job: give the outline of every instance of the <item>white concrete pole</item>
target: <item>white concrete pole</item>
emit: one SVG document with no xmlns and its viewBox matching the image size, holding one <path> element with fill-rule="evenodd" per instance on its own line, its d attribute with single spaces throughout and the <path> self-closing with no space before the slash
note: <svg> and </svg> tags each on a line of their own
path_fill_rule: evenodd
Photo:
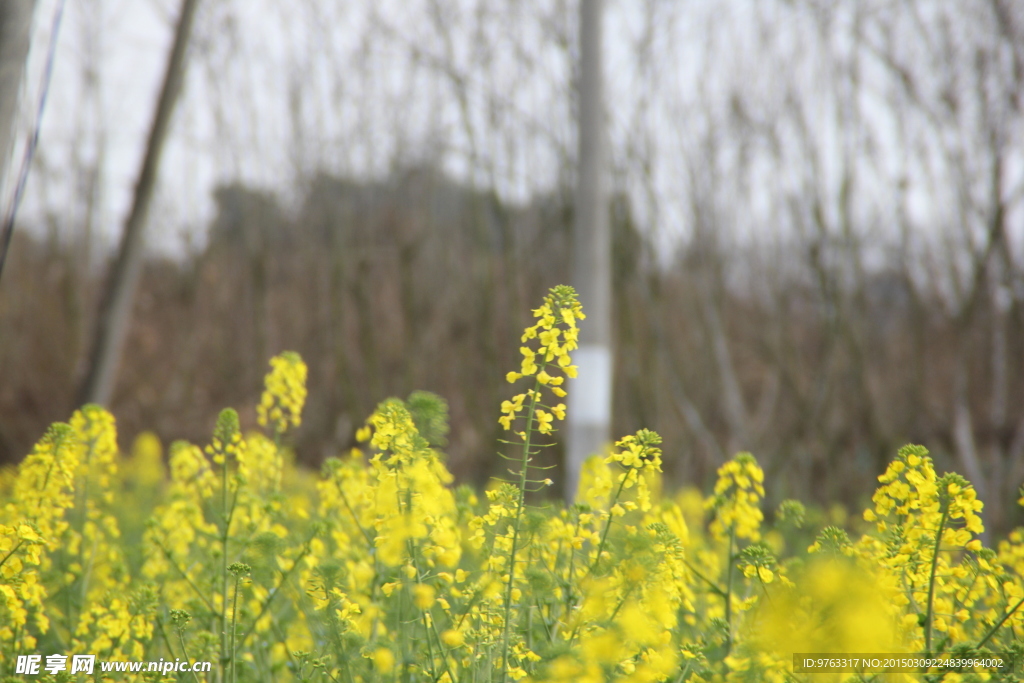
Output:
<svg viewBox="0 0 1024 683">
<path fill-rule="evenodd" d="M 607 146 L 603 89 L 602 46 L 603 0 L 580 0 L 580 61 L 578 144 L 578 182 L 575 203 L 573 278 L 586 318 L 580 325 L 580 347 L 572 356 L 579 370 L 577 379 L 571 380 L 568 391 L 565 498 L 570 502 L 574 499 L 583 463 L 591 455 L 602 452 L 610 440 L 612 389 L 612 341 L 611 256 L 607 193 Z"/>
</svg>

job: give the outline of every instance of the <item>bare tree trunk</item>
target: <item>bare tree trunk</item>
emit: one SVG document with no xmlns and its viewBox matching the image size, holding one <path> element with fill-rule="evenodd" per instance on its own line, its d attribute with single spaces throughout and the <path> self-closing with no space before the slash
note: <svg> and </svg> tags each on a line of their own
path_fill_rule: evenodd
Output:
<svg viewBox="0 0 1024 683">
<path fill-rule="evenodd" d="M 953 405 L 953 438 L 957 454 L 967 476 L 981 499 L 988 500 L 988 482 L 983 472 L 974 436 L 974 425 L 968 401 L 968 386 L 967 373 L 962 353 L 958 351 L 957 365 L 955 369 Z"/>
<path fill-rule="evenodd" d="M 611 399 L 612 393 L 611 280 L 610 239 L 607 196 L 606 147 L 602 78 L 602 0 L 582 0 L 580 7 L 580 52 L 578 184 L 576 196 L 573 262 L 573 278 L 587 318 L 581 327 L 579 348 L 574 356 L 580 372 L 570 388 L 567 433 L 565 495 L 570 502 L 575 496 L 582 465 L 587 457 L 604 449 L 610 438 Z"/>
<path fill-rule="evenodd" d="M 174 107 L 183 81 L 186 50 L 198 0 L 183 0 L 172 48 L 150 132 L 139 178 L 136 185 L 131 211 L 125 225 L 117 258 L 114 264 L 100 305 L 86 377 L 78 393 L 78 404 L 89 402 L 108 404 L 112 395 L 124 342 L 128 332 L 135 293 L 142 269 L 144 252 L 144 231 L 150 205 L 154 193 L 161 154 Z"/>
<path fill-rule="evenodd" d="M 0 188 L 4 187 L 13 143 L 14 123 L 17 116 L 17 105 L 30 44 L 32 17 L 36 0 L 0 0 Z"/>
<path fill-rule="evenodd" d="M 706 320 L 713 353 L 718 371 L 722 393 L 722 405 L 729 431 L 727 446 L 728 454 L 733 454 L 741 450 L 753 448 L 749 443 L 749 420 L 747 408 L 729 348 L 727 336 L 713 295 L 710 291 L 710 284 L 706 279 L 702 286 Z"/>
</svg>

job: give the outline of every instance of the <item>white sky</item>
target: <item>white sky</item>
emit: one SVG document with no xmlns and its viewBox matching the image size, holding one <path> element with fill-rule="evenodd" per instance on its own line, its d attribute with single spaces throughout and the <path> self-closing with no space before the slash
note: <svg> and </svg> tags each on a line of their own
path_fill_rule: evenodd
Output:
<svg viewBox="0 0 1024 683">
<path fill-rule="evenodd" d="M 503 196 L 519 201 L 571 179 L 575 143 L 570 88 L 577 5 L 566 0 L 376 0 L 358 1 L 205 0 L 200 4 L 184 96 L 176 109 L 149 228 L 151 248 L 171 255 L 202 239 L 202 229 L 212 216 L 211 190 L 215 182 L 234 179 L 276 190 L 289 202 L 288 188 L 315 169 L 380 178 L 399 163 L 436 158 L 454 176 L 483 185 L 495 184 Z M 901 98 L 884 67 L 870 55 L 854 60 L 851 6 L 861 7 L 865 41 L 884 44 L 889 31 L 892 53 L 914 69 L 927 102 L 939 102 L 944 77 L 930 60 L 988 39 L 958 26 L 952 49 L 930 44 L 939 38 L 914 27 L 919 18 L 887 1 L 837 4 L 825 20 L 799 3 L 776 0 L 608 0 L 606 20 L 607 96 L 616 184 L 630 191 L 639 220 L 666 245 L 693 233 L 692 198 L 711 205 L 723 239 L 748 243 L 801 231 L 790 207 L 817 187 L 823 192 L 829 223 L 839 225 L 837 197 L 844 163 L 856 168 L 855 215 L 870 241 L 895 237 L 894 214 L 902 209 L 925 240 L 957 215 L 966 199 L 956 196 L 948 159 L 962 153 L 980 178 L 985 168 L 971 165 L 979 141 L 971 137 L 971 93 L 957 121 L 930 121 L 924 113 L 895 109 Z M 76 0 L 67 4 L 37 159 L 21 216 L 26 224 L 53 222 L 65 237 L 85 224 L 82 173 L 101 159 L 95 222 L 98 236 L 112 243 L 125 220 L 179 5 L 178 0 Z M 27 136 L 34 115 L 54 10 L 60 0 L 39 0 L 25 91 L 20 141 Z M 1007 193 L 1021 184 L 1020 124 L 1008 125 Z M 855 94 L 838 74 L 856 68 L 864 87 Z M 941 15 L 953 5 L 917 3 Z M 99 78 L 93 90 L 84 85 L 90 67 Z M 893 189 L 905 180 L 906 195 Z"/>
</svg>

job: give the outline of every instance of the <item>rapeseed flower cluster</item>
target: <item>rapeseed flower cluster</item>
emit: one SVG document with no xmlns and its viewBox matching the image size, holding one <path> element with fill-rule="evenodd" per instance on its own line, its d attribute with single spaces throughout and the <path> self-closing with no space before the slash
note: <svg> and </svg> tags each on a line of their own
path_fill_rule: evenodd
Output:
<svg viewBox="0 0 1024 683">
<path fill-rule="evenodd" d="M 257 409 L 257 416 L 260 426 L 268 428 L 275 434 L 282 434 L 292 427 L 300 427 L 302 410 L 308 393 L 305 385 L 308 373 L 306 364 L 296 352 L 285 352 L 271 359 L 271 371 L 266 377 L 264 391 Z"/>
<path fill-rule="evenodd" d="M 974 490 L 964 478 L 955 474 L 937 475 L 926 449 L 919 446 L 908 446 L 901 449 L 897 457 L 879 478 L 881 485 L 872 498 L 874 507 L 865 511 L 864 520 L 875 523 L 878 535 L 864 537 L 855 547 L 856 555 L 867 562 L 885 567 L 891 583 L 899 589 L 893 597 L 894 608 L 902 612 L 899 621 L 904 630 L 909 646 L 927 652 L 969 642 L 971 633 L 999 619 L 1000 610 L 1008 608 L 1006 596 L 1015 592 L 1016 582 L 999 580 L 991 551 L 985 551 L 976 535 L 985 531 L 979 514 L 983 507 Z M 981 612 L 987 616 L 971 624 Z"/>
<path fill-rule="evenodd" d="M 861 566 L 845 557 L 830 557 L 817 558 L 796 570 L 791 582 L 771 586 L 765 593 L 770 599 L 761 600 L 749 614 L 733 653 L 724 660 L 729 669 L 728 680 L 745 680 L 754 675 L 759 679 L 778 682 L 793 680 L 792 665 L 793 653 L 848 653 L 901 652 L 899 633 L 890 608 L 893 590 L 885 590 L 885 581 L 871 567 Z M 814 680 L 846 681 L 850 674 L 814 674 Z"/>
<path fill-rule="evenodd" d="M 153 633 L 152 617 L 156 606 L 148 590 L 141 586 L 133 586 L 125 555 L 115 496 L 115 483 L 119 478 L 117 435 L 113 416 L 98 405 L 88 405 L 73 414 L 70 423 L 78 455 L 79 468 L 75 480 L 75 505 L 68 513 L 70 523 L 59 548 L 53 554 L 56 563 L 63 568 L 63 585 L 60 590 L 83 596 L 80 605 L 71 604 L 53 614 L 58 633 L 70 639 L 74 652 L 95 652 L 114 658 L 141 657 Z"/>
<path fill-rule="evenodd" d="M 575 504 L 530 503 L 526 493 L 545 491 L 549 480 L 533 460 L 565 415 L 565 379 L 576 374 L 571 358 L 583 313 L 571 287 L 551 290 L 522 336 L 521 363 L 506 379 L 532 383 L 500 406 L 510 479 L 493 482 L 482 495 L 454 483 L 443 453 L 448 404 L 426 391 L 381 402 L 358 433 L 358 447 L 325 462 L 320 478 L 296 468 L 285 436 L 301 423 L 307 369 L 295 353 L 274 357 L 256 417 L 263 430 L 245 434 L 233 409 L 220 413 L 208 445 L 172 442 L 167 453 L 153 434 L 140 435 L 126 460 L 119 452 L 113 416 L 97 406 L 85 406 L 65 424 L 53 425 L 18 468 L 0 472 L 0 679 L 13 675 L 17 655 L 55 652 L 96 654 L 103 659 L 212 661 L 214 670 L 191 678 L 196 682 L 272 681 L 481 683 L 498 681 L 606 683 L 880 680 L 872 674 L 804 675 L 794 671 L 794 652 L 906 652 L 942 657 L 1024 653 L 1024 530 L 1016 530 L 991 549 L 983 545 L 982 505 L 970 483 L 955 474 L 939 475 L 923 447 L 905 446 L 881 476 L 860 535 L 837 516 L 815 529 L 816 514 L 796 501 L 784 501 L 769 523 L 761 509 L 766 497 L 763 471 L 749 452 L 722 464 L 710 497 L 689 489 L 666 495 L 661 484 L 662 444 L 657 433 L 645 429 L 620 439 L 607 455 L 586 462 Z M 1005 671 L 933 670 L 890 675 L 884 680 L 1015 680 Z M 125 680 L 156 680 L 141 674 L 125 674 Z"/>
<path fill-rule="evenodd" d="M 720 538 L 731 537 L 757 542 L 760 538 L 760 526 L 764 518 L 759 504 L 765 493 L 763 485 L 764 475 L 753 456 L 748 453 L 742 453 L 719 468 L 713 496 L 707 503 L 708 508 L 714 510 L 715 516 L 711 526 L 712 534 Z"/>
<path fill-rule="evenodd" d="M 520 349 L 522 356 L 520 370 L 507 372 L 506 378 L 509 383 L 514 383 L 525 377 L 534 377 L 534 387 L 502 403 L 499 422 L 505 430 L 513 431 L 523 439 L 527 433 L 523 430 L 515 431 L 512 425 L 525 413 L 528 428 L 535 428 L 541 434 L 550 434 L 553 430 L 553 419 L 565 420 L 566 405 L 562 402 L 552 405 L 543 403 L 545 390 L 557 399 L 564 398 L 567 394 L 563 386 L 565 379 L 576 377 L 577 369 L 572 363 L 570 352 L 578 348 L 579 321 L 585 318 L 574 290 L 567 286 L 559 286 L 552 289 L 541 306 L 533 311 L 536 322 L 525 329 L 520 341 L 524 344 Z"/>
</svg>

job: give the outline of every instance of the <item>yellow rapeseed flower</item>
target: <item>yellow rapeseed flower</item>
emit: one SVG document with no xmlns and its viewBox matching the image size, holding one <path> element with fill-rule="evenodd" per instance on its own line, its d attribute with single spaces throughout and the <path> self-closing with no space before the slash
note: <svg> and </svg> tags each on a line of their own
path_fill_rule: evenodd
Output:
<svg viewBox="0 0 1024 683">
<path fill-rule="evenodd" d="M 525 412 L 530 412 L 528 405 L 535 405 L 544 399 L 540 389 L 548 390 L 557 398 L 566 397 L 566 391 L 561 387 L 566 378 L 576 377 L 576 367 L 571 364 L 570 352 L 578 348 L 578 332 L 577 321 L 585 318 L 574 289 L 567 286 L 558 286 L 549 291 L 542 305 L 533 311 L 536 322 L 525 330 L 521 338 L 523 345 L 519 348 L 522 358 L 519 371 L 506 373 L 507 382 L 513 383 L 524 377 L 535 377 L 535 388 L 502 403 L 499 422 L 505 430 L 519 432 L 513 428 L 515 421 Z M 552 416 L 564 420 L 565 406 L 561 403 L 546 410 L 536 410 L 533 414 L 539 433 L 547 434 L 552 432 Z"/>
<path fill-rule="evenodd" d="M 705 505 L 715 511 L 715 517 L 711 525 L 711 531 L 716 537 L 725 538 L 734 533 L 736 538 L 756 541 L 760 539 L 760 525 L 764 515 L 758 505 L 765 492 L 762 484 L 764 475 L 751 453 L 740 453 L 734 459 L 720 466 L 713 496 Z"/>
<path fill-rule="evenodd" d="M 261 426 L 269 428 L 276 434 L 282 434 L 290 427 L 298 427 L 301 423 L 301 414 L 307 395 L 306 385 L 307 373 L 307 366 L 297 353 L 288 351 L 270 359 L 271 370 L 265 377 L 265 388 L 257 409 L 258 421 Z"/>
</svg>

